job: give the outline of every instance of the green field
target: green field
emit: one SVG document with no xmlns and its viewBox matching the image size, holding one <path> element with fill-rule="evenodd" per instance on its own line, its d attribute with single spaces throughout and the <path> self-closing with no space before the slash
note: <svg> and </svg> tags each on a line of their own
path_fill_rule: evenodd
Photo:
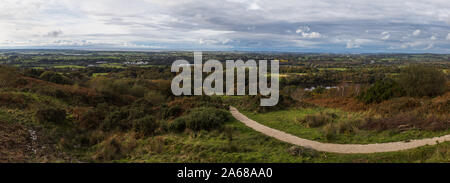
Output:
<svg viewBox="0 0 450 183">
<path fill-rule="evenodd" d="M 73 65 L 55 65 L 57 66 L 53 66 L 53 68 L 61 69 L 70 68 L 74 68 L 78 69 L 87 68 L 83 66 Z"/>
</svg>

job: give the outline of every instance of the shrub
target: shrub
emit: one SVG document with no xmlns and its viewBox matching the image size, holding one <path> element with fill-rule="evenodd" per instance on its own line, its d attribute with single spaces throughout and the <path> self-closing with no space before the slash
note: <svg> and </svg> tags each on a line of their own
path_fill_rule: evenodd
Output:
<svg viewBox="0 0 450 183">
<path fill-rule="evenodd" d="M 148 89 L 145 87 L 135 84 L 130 90 L 130 94 L 136 97 L 144 97 L 144 96 Z"/>
<path fill-rule="evenodd" d="M 210 130 L 221 126 L 231 118 L 228 112 L 224 110 L 208 107 L 202 107 L 200 108 L 194 108 L 187 116 L 183 116 L 176 119 L 168 126 L 170 130 L 179 132 L 184 130 L 186 128 L 195 131 L 206 130 Z"/>
<path fill-rule="evenodd" d="M 59 124 L 65 121 L 66 117 L 66 111 L 63 109 L 59 109 L 50 107 L 46 107 L 48 108 L 39 109 L 35 112 L 34 117 L 35 121 L 39 123 L 49 123 L 47 122 Z"/>
<path fill-rule="evenodd" d="M 103 109 L 109 111 L 102 123 L 102 129 L 106 131 L 117 130 L 124 132 L 127 131 L 132 130 L 142 135 L 153 135 L 160 128 L 160 124 L 155 116 L 154 117 L 153 108 L 148 108 L 144 99 L 137 101 L 131 105 L 126 106 L 118 108 L 119 107 L 111 107 L 108 109 Z"/>
<path fill-rule="evenodd" d="M 73 110 L 73 115 L 79 127 L 83 129 L 94 129 L 98 127 L 101 123 L 104 117 L 104 114 L 98 110 L 97 109 L 85 108 L 78 107 Z"/>
<path fill-rule="evenodd" d="M 440 70 L 436 68 L 422 65 L 410 65 L 402 70 L 399 77 L 399 83 L 405 92 L 407 96 L 418 97 L 428 96 L 431 97 L 443 94 L 446 90 L 447 86 L 446 84 L 447 80 L 446 75 Z"/>
<path fill-rule="evenodd" d="M 171 118 L 180 116 L 183 112 L 183 110 L 180 106 L 176 105 L 172 106 L 168 108 L 165 108 L 165 109 L 162 114 L 163 119 L 169 119 Z"/>
<path fill-rule="evenodd" d="M 92 158 L 95 160 L 100 160 L 104 161 L 113 160 L 117 160 L 125 157 L 131 153 L 135 148 L 137 144 L 134 138 L 126 135 L 119 135 L 117 134 L 110 137 L 104 141 L 99 144 L 99 147 L 95 153 Z"/>
<path fill-rule="evenodd" d="M 450 114 L 450 92 L 447 92 L 445 95 L 437 97 L 433 99 L 431 105 L 428 109 L 444 114 Z"/>
<path fill-rule="evenodd" d="M 416 129 L 436 131 L 446 130 L 450 129 L 450 118 L 448 115 L 438 116 L 430 116 L 426 117 L 415 114 L 409 113 L 402 113 L 397 115 L 385 118 L 375 119 L 368 120 L 362 127 L 364 129 L 375 130 L 379 131 L 388 130 L 398 130 L 402 131 L 412 129 Z"/>
<path fill-rule="evenodd" d="M 399 98 L 395 98 L 391 100 L 385 101 L 375 106 L 375 111 L 381 114 L 397 114 L 401 112 L 410 111 L 422 105 L 422 101 L 419 99 L 408 97 L 401 97 Z"/>
<path fill-rule="evenodd" d="M 186 117 L 182 117 L 178 118 L 168 124 L 167 129 L 167 130 L 175 132 L 181 132 L 185 130 L 186 128 Z"/>
<path fill-rule="evenodd" d="M 110 95 L 114 96 L 115 95 L 119 95 L 132 94 L 131 90 L 132 90 L 133 85 L 131 80 L 125 79 L 115 79 L 107 78 L 102 76 L 100 77 L 96 77 L 90 80 L 89 82 L 89 86 L 96 91 L 106 95 Z M 138 92 L 139 88 L 134 88 L 136 89 L 136 93 L 135 94 L 139 95 Z"/>
<path fill-rule="evenodd" d="M 375 103 L 373 102 L 379 103 L 385 100 L 387 100 L 391 98 L 401 96 L 402 94 L 402 90 L 398 84 L 398 83 L 391 79 L 383 79 L 385 80 L 380 80 L 375 83 L 365 91 L 360 94 L 357 98 L 361 101 L 367 104 L 370 103 Z"/>
<path fill-rule="evenodd" d="M 334 139 L 338 134 L 338 130 L 336 126 L 336 125 L 332 124 L 334 123 L 330 123 L 326 125 L 325 125 L 322 130 L 323 133 L 326 139 L 331 140 L 329 139 Z"/>
<path fill-rule="evenodd" d="M 148 135 L 152 135 L 156 133 L 156 131 L 160 126 L 153 116 L 148 115 L 144 117 L 136 120 L 133 120 L 133 124 L 132 124 L 134 131 L 141 134 L 145 136 Z"/>
<path fill-rule="evenodd" d="M 339 133 L 344 133 L 349 134 L 358 132 L 360 128 L 364 123 L 364 121 L 360 119 L 348 119 L 350 120 L 343 121 L 339 123 L 336 124 L 336 127 Z"/>
<path fill-rule="evenodd" d="M 312 90 L 313 94 L 324 94 L 322 93 L 326 92 L 326 88 L 321 86 L 320 86 L 316 88 L 315 88 Z"/>
<path fill-rule="evenodd" d="M 130 125 L 129 125 L 127 120 L 126 120 L 128 117 L 128 111 L 119 109 L 117 109 L 109 112 L 109 113 L 105 118 L 105 119 L 102 124 L 102 129 L 108 131 L 118 129 L 122 130 L 126 130 L 130 129 Z"/>
<path fill-rule="evenodd" d="M 268 98 L 266 96 L 258 95 L 245 95 L 242 100 L 237 100 L 233 105 L 237 106 L 239 108 L 244 108 L 249 111 L 261 113 L 266 112 L 274 111 L 283 109 L 302 103 L 292 99 L 290 96 L 282 95 L 280 95 L 279 101 L 277 105 L 273 106 L 262 106 L 260 105 L 261 101 L 261 99 L 266 98 Z"/>
<path fill-rule="evenodd" d="M 312 114 L 306 115 L 304 119 L 301 122 L 306 124 L 307 127 L 313 127 L 311 128 L 319 127 L 332 122 L 336 117 L 337 119 L 337 115 L 333 113 L 326 113 L 322 112 L 318 114 Z"/>
<path fill-rule="evenodd" d="M 16 69 L 12 67 L 4 66 L 0 66 L 0 87 L 2 88 L 6 87 L 10 87 L 15 84 L 15 80 L 20 77 Z"/>
<path fill-rule="evenodd" d="M 166 97 L 159 92 L 155 91 L 150 91 L 145 94 L 145 99 L 154 105 L 158 105 L 164 103 L 166 99 L 164 98 Z"/>
<path fill-rule="evenodd" d="M 18 108 L 22 109 L 27 107 L 29 105 L 29 101 L 26 100 L 27 97 L 25 95 L 21 94 L 17 94 L 11 93 L 1 92 L 0 95 L 0 106 L 2 106 L 14 108 Z"/>
<path fill-rule="evenodd" d="M 313 149 L 308 147 L 292 146 L 291 147 L 287 149 L 287 152 L 293 156 L 310 157 L 316 157 L 320 154 L 315 150 Z"/>
<path fill-rule="evenodd" d="M 43 80 L 44 80 L 55 83 L 60 84 L 71 84 L 71 83 L 70 79 L 56 72 L 50 71 L 46 71 L 42 73 L 39 78 Z"/>
</svg>

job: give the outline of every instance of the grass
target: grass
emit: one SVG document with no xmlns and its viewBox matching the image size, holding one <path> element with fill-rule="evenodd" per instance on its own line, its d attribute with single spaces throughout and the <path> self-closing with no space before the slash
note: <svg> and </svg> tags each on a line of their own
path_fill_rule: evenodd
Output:
<svg viewBox="0 0 450 183">
<path fill-rule="evenodd" d="M 101 64 L 97 65 L 100 67 L 113 68 L 117 68 L 121 69 L 122 68 L 126 68 L 122 65 L 124 64 L 118 63 L 109 63 L 105 64 Z"/>
<path fill-rule="evenodd" d="M 93 75 L 93 77 L 102 76 L 108 75 L 110 73 L 93 73 L 92 77 Z"/>
<path fill-rule="evenodd" d="M 125 134 L 113 134 L 113 136 L 119 137 L 120 140 L 116 141 L 121 147 L 118 156 L 112 155 L 112 157 L 121 157 L 117 159 L 105 161 L 101 160 L 98 162 L 187 162 L 191 163 L 202 162 L 214 163 L 215 162 L 223 162 L 225 163 L 234 162 L 245 163 L 264 162 L 271 163 L 278 162 L 282 163 L 295 162 L 300 163 L 305 162 L 309 163 L 316 162 L 322 163 L 329 162 L 403 162 L 450 162 L 450 143 L 448 142 L 433 146 L 426 146 L 404 151 L 385 153 L 363 154 L 341 154 L 312 151 L 312 153 L 308 153 L 292 154 L 289 150 L 295 146 L 280 141 L 257 132 L 247 127 L 239 121 L 233 119 L 221 129 L 210 131 L 175 133 L 170 133 L 138 139 L 133 136 L 131 131 Z M 100 150 L 107 151 L 111 148 L 102 148 L 100 144 L 89 149 L 79 148 L 74 148 L 67 152 L 77 159 L 86 162 L 92 161 L 93 156 Z M 11 115 L 11 111 L 0 110 L 0 121 L 23 121 L 22 117 Z M 315 113 L 313 109 L 304 113 Z M 21 113 L 21 109 L 12 112 L 13 113 Z M 62 161 L 59 159 L 49 160 L 52 161 Z"/>
<path fill-rule="evenodd" d="M 307 108 L 305 109 L 294 109 L 263 113 L 256 114 L 256 113 L 240 111 L 248 117 L 262 124 L 303 138 L 324 142 L 328 142 L 344 144 L 358 144 L 379 143 L 401 141 L 405 141 L 413 139 L 417 139 L 426 138 L 445 135 L 450 133 L 450 130 L 437 132 L 415 130 L 411 130 L 400 132 L 393 130 L 388 130 L 380 132 L 364 130 L 359 130 L 355 132 L 341 133 L 335 135 L 331 138 L 327 136 L 324 132 L 326 125 L 320 127 L 310 128 L 306 126 L 306 124 L 299 122 L 308 115 L 313 114 L 318 114 L 322 112 L 334 113 L 339 117 L 334 121 L 332 125 L 343 127 L 353 120 L 362 119 L 365 115 L 362 113 L 351 113 L 335 109 L 323 108 Z"/>
<path fill-rule="evenodd" d="M 50 104 L 54 106 L 61 107 L 65 107 L 66 105 L 66 103 L 60 99 L 53 97 L 30 92 L 25 92 L 13 91 L 11 92 L 4 92 L 5 93 L 8 93 L 16 95 L 23 95 L 28 98 L 26 99 L 31 99 L 33 102 L 38 104 L 45 103 Z M 4 93 L 2 91 L 0 93 Z"/>
<path fill-rule="evenodd" d="M 359 162 L 449 162 L 450 158 L 449 153 L 450 143 L 444 143 L 433 146 L 426 146 L 404 151 L 384 153 L 364 154 L 342 154 L 319 152 L 300 154 L 291 154 L 288 150 L 294 146 L 264 135 L 249 128 L 234 119 L 225 126 L 228 128 L 233 128 L 231 143 L 223 131 L 217 130 L 209 132 L 203 131 L 195 133 L 168 134 L 136 140 L 136 148 L 126 157 L 113 162 L 206 162 L 210 163 L 215 162 L 223 162 L 227 163 L 232 162 L 246 162 L 250 163 L 255 162 L 279 162 L 283 163 L 294 162 L 317 162 L 321 163 L 330 162 L 344 162 L 348 163 Z"/>
<path fill-rule="evenodd" d="M 0 109 L 0 121 L 11 123 L 15 121 L 15 119 L 6 111 L 4 110 L 6 109 Z"/>
<path fill-rule="evenodd" d="M 345 71 L 348 69 L 346 68 L 319 68 L 319 70 L 326 70 L 341 71 Z"/>
<path fill-rule="evenodd" d="M 281 78 L 287 77 L 290 75 L 286 74 L 267 74 L 264 76 L 268 77 L 273 75 L 276 76 L 277 76 Z"/>
<path fill-rule="evenodd" d="M 172 133 L 162 135 L 139 140 L 135 143 L 139 144 L 133 152 L 129 154 L 132 155 L 117 162 L 211 162 L 302 162 L 306 161 L 305 157 L 297 157 L 289 155 L 286 151 L 291 145 L 284 143 L 258 133 L 244 126 L 238 121 L 233 120 L 226 125 L 226 128 L 233 128 L 232 137 L 233 140 L 230 141 L 226 134 L 219 130 L 215 130 L 210 132 L 204 131 L 178 134 Z"/>
<path fill-rule="evenodd" d="M 53 66 L 53 68 L 61 69 L 70 68 L 75 68 L 79 69 L 86 68 L 84 66 L 74 65 L 56 65 L 58 66 Z"/>
</svg>

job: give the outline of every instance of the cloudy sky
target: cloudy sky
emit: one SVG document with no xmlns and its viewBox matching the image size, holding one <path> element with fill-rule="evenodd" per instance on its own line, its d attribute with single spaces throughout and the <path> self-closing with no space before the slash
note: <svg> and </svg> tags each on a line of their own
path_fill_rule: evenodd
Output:
<svg viewBox="0 0 450 183">
<path fill-rule="evenodd" d="M 92 49 L 138 49 L 161 50 L 218 50 L 265 51 L 324 52 L 346 52 L 350 53 L 369 52 L 413 52 L 450 53 L 450 0 L 413 0 L 409 1 L 399 0 L 285 0 L 281 1 L 267 0 L 207 0 L 203 1 L 191 0 L 176 1 L 158 0 L 0 0 L 0 48 L 69 48 Z"/>
</svg>

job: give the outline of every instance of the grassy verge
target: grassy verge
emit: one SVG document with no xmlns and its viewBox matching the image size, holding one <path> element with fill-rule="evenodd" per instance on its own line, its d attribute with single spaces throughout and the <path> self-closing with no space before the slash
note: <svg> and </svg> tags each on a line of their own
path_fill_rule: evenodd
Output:
<svg viewBox="0 0 450 183">
<path fill-rule="evenodd" d="M 117 141 L 119 149 L 113 149 L 105 153 L 117 153 L 115 160 L 97 160 L 101 162 L 188 162 L 192 163 L 199 162 L 206 162 L 210 163 L 217 162 L 265 162 L 270 163 L 279 162 L 283 163 L 292 162 L 318 162 L 322 163 L 327 162 L 450 162 L 450 143 L 448 142 L 433 146 L 426 146 L 404 151 L 385 153 L 363 154 L 342 154 L 319 152 L 312 150 L 291 151 L 300 148 L 289 144 L 285 143 L 252 130 L 233 118 L 224 128 L 211 131 L 172 133 L 163 134 L 151 137 L 141 138 L 136 138 L 132 133 L 118 134 L 112 135 L 120 138 L 122 140 Z M 76 148 L 66 152 L 84 162 L 89 162 L 98 153 L 98 149 L 109 149 L 103 147 L 109 145 L 101 143 L 89 149 L 80 149 Z M 13 117 L 2 110 L 0 121 L 11 121 Z M 46 161 L 57 162 L 69 161 L 59 158 L 51 158 Z M 12 121 L 22 121 L 20 118 Z M 42 135 L 38 139 L 42 140 Z"/>
<path fill-rule="evenodd" d="M 230 142 L 228 135 L 220 130 L 208 132 L 204 131 L 195 133 L 171 134 L 167 134 L 134 141 L 136 148 L 131 152 L 127 153 L 127 157 L 121 159 L 115 162 L 223 162 L 280 162 L 284 163 L 291 162 L 316 162 L 320 163 L 331 162 L 347 162 L 345 163 L 360 162 L 450 162 L 450 143 L 445 143 L 434 146 L 426 146 L 410 150 L 404 151 L 385 153 L 363 154 L 340 154 L 320 152 L 311 150 L 300 152 L 292 152 L 293 146 L 256 132 L 235 120 L 227 124 L 225 128 L 233 128 L 232 139 Z M 129 140 L 126 141 L 129 145 Z"/>
<path fill-rule="evenodd" d="M 364 114 L 347 112 L 335 109 L 311 108 L 304 109 L 295 109 L 256 114 L 256 113 L 240 111 L 248 117 L 260 123 L 273 128 L 284 131 L 303 138 L 324 142 L 347 144 L 349 143 L 358 144 L 379 143 L 401 141 L 407 141 L 413 139 L 417 139 L 441 136 L 450 133 L 450 131 L 440 131 L 436 132 L 413 129 L 405 131 L 392 130 L 380 131 L 382 132 L 363 130 L 357 130 L 347 133 L 339 133 L 330 138 L 325 134 L 324 129 L 326 125 L 318 127 L 309 127 L 299 121 L 307 115 L 314 114 L 319 114 L 322 112 L 332 113 L 337 115 L 338 117 L 333 123 L 337 125 L 340 123 L 345 123 L 351 120 L 359 119 L 363 118 Z"/>
</svg>

